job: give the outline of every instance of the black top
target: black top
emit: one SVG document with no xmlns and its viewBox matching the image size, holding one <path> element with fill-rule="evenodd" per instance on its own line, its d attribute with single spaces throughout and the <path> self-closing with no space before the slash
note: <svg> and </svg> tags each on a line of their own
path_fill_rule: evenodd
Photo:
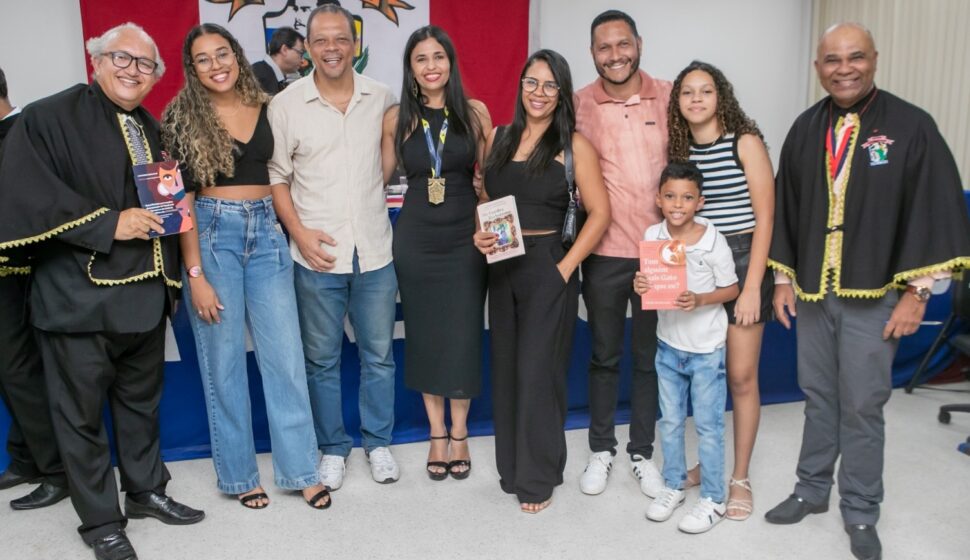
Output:
<svg viewBox="0 0 970 560">
<path fill-rule="evenodd" d="M 269 95 L 274 95 L 280 92 L 285 86 L 285 82 L 279 81 L 274 71 L 266 61 L 258 61 L 250 66 L 262 89 Z"/>
<path fill-rule="evenodd" d="M 252 137 L 245 143 L 233 138 L 234 142 L 233 153 L 235 165 L 233 177 L 228 177 L 221 173 L 217 173 L 214 186 L 259 185 L 269 185 L 269 176 L 267 164 L 273 154 L 274 140 L 267 116 L 267 106 L 263 104 Z M 186 191 L 197 192 L 202 187 L 195 178 L 187 162 L 183 161 L 181 166 L 183 179 Z"/>
<path fill-rule="evenodd" d="M 522 229 L 545 230 L 553 229 L 558 230 L 562 227 L 569 201 L 568 188 L 563 164 L 555 161 L 539 175 L 530 175 L 527 170 L 527 161 L 512 161 L 502 167 L 486 169 L 485 186 L 489 199 L 493 200 L 510 195 L 514 195 Z M 505 127 L 500 127 L 496 133 L 494 145 L 505 131 Z"/>
<path fill-rule="evenodd" d="M 96 83 L 78 85 L 24 107 L 20 123 L 12 129 L 0 156 L 0 253 L 10 247 L 25 247 L 34 258 L 31 304 L 32 325 L 45 331 L 78 333 L 101 332 L 126 333 L 146 332 L 156 327 L 163 316 L 166 299 L 173 302 L 178 281 L 178 235 L 150 240 L 114 240 L 114 235 L 121 210 L 140 206 L 133 176 L 131 159 L 118 118 L 125 111 L 111 102 Z M 141 124 L 154 161 L 162 160 L 158 124 L 147 111 L 140 107 L 128 113 Z"/>
<path fill-rule="evenodd" d="M 476 160 L 476 145 L 469 135 L 459 135 L 454 127 L 450 123 L 443 150 L 441 174 L 446 180 L 445 196 L 447 201 L 456 196 L 474 196 L 475 192 L 471 181 Z M 406 204 L 411 203 L 412 208 L 417 203 L 428 204 L 427 181 L 431 174 L 433 163 L 420 119 L 416 128 L 405 141 L 402 147 L 402 164 L 407 174 L 409 188 L 406 194 Z M 437 148 L 438 136 L 444 120 L 444 110 L 424 107 L 421 114 L 428 122 L 433 141 Z M 444 209 L 447 203 L 436 208 L 440 213 L 449 211 Z"/>
<path fill-rule="evenodd" d="M 956 162 L 931 117 L 925 111 L 881 89 L 863 100 L 869 106 L 862 112 L 854 152 L 850 152 L 848 184 L 843 195 L 844 219 L 835 231 L 830 211 L 831 189 L 826 170 L 825 142 L 828 128 L 841 112 L 828 97 L 798 116 L 782 147 L 776 184 L 775 218 L 769 265 L 794 278 L 800 298 L 819 301 L 830 288 L 840 297 L 878 297 L 905 281 L 937 271 L 950 270 L 970 264 L 970 226 Z M 837 269 L 831 277 L 826 274 L 826 253 L 831 235 L 841 235 Z"/>
</svg>

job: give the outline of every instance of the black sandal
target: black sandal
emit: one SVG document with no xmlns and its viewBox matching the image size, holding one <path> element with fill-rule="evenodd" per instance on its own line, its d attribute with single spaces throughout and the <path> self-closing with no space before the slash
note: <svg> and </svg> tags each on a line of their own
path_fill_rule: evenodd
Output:
<svg viewBox="0 0 970 560">
<path fill-rule="evenodd" d="M 443 461 L 428 461 L 426 467 L 429 478 L 434 481 L 442 481 L 448 477 L 448 470 L 450 466 L 450 463 Z M 429 440 L 435 440 L 450 439 L 450 435 L 446 435 L 442 436 L 429 436 Z M 443 469 L 442 472 L 431 471 L 431 467 L 437 467 Z"/>
<path fill-rule="evenodd" d="M 325 488 L 319 492 L 306 501 L 309 506 L 315 509 L 321 510 L 328 509 L 332 504 L 332 499 L 330 496 L 330 492 Z M 326 503 L 323 505 L 317 505 L 317 501 L 318 502 L 324 498 L 328 498 Z"/>
<path fill-rule="evenodd" d="M 238 496 L 239 502 L 246 508 L 255 510 L 262 509 L 268 506 L 268 495 L 265 493 L 253 493 L 255 494 L 242 495 Z M 261 500 L 267 500 L 267 503 L 261 503 Z"/>
<path fill-rule="evenodd" d="M 462 480 L 467 479 L 471 471 L 471 459 L 462 459 L 460 460 L 453 460 L 448 463 L 448 473 L 457 480 Z M 461 442 L 468 439 L 468 433 L 465 437 L 459 438 L 451 437 L 451 440 Z M 457 467 L 468 467 L 464 470 L 458 470 L 460 471 L 453 470 Z"/>
</svg>

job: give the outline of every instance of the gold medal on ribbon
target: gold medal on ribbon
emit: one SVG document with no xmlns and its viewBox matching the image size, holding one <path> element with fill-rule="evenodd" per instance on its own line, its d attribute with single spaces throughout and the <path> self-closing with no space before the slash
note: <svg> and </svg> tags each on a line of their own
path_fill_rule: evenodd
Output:
<svg viewBox="0 0 970 560">
<path fill-rule="evenodd" d="M 445 199 L 445 178 L 441 177 L 429 177 L 428 182 L 428 192 L 429 202 L 434 205 L 439 205 L 443 203 Z"/>
</svg>

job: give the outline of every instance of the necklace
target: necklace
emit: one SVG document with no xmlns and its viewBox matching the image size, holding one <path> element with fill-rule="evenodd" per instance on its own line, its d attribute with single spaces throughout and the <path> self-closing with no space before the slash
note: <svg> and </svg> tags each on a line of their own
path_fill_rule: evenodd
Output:
<svg viewBox="0 0 970 560">
<path fill-rule="evenodd" d="M 228 118 L 236 116 L 240 110 L 242 105 L 241 98 L 237 96 L 235 105 L 233 110 L 231 113 L 216 104 L 215 109 L 217 113 L 221 118 Z"/>
</svg>

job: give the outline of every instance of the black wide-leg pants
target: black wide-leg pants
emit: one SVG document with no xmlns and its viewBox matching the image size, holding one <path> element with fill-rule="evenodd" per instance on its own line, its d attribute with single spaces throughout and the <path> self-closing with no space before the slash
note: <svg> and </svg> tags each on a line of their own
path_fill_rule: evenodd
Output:
<svg viewBox="0 0 970 560">
<path fill-rule="evenodd" d="M 67 485 L 58 451 L 51 420 L 43 369 L 33 329 L 29 323 L 27 296 L 30 277 L 25 275 L 0 276 L 0 337 L 0 395 L 12 418 L 6 447 L 11 458 L 9 469 L 20 475 L 30 477 L 44 477 L 47 482 L 62 487 Z"/>
<path fill-rule="evenodd" d="M 491 337 L 491 377 L 497 466 L 503 490 L 516 495 L 521 503 L 538 503 L 551 498 L 554 487 L 562 483 L 566 457 L 564 426 L 567 409 L 567 375 L 578 308 L 578 279 L 576 273 L 565 283 L 556 266 L 565 254 L 559 234 L 527 238 L 525 255 L 490 265 L 489 282 L 489 322 Z"/>
<path fill-rule="evenodd" d="M 164 320 L 150 331 L 142 333 L 97 333 L 69 334 L 37 331 L 51 402 L 51 415 L 70 489 L 72 501 L 81 521 L 80 532 L 85 542 L 89 543 L 127 525 L 118 502 L 118 491 L 112 466 L 107 432 L 102 414 L 106 403 L 110 408 L 122 490 L 131 493 L 151 491 L 162 492 L 170 477 L 161 460 L 160 451 L 158 412 L 162 389 L 164 354 Z"/>
</svg>

